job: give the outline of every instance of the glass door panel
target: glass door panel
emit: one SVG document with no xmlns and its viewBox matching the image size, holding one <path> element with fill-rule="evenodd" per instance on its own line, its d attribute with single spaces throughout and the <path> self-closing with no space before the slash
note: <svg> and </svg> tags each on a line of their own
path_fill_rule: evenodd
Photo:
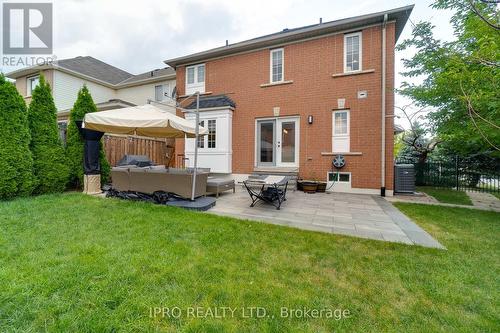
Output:
<svg viewBox="0 0 500 333">
<path fill-rule="evenodd" d="M 258 165 L 275 165 L 275 121 L 273 120 L 271 121 L 262 121 L 258 122 Z"/>
<path fill-rule="evenodd" d="M 281 143 L 280 141 L 281 148 L 281 158 L 280 163 L 295 163 L 295 140 L 296 136 L 295 129 L 296 121 L 281 121 Z"/>
</svg>

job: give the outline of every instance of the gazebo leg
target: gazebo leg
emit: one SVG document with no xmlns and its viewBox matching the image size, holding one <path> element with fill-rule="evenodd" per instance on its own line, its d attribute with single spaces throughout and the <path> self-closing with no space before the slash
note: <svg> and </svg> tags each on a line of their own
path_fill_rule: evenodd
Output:
<svg viewBox="0 0 500 333">
<path fill-rule="evenodd" d="M 84 175 L 84 193 L 92 195 L 94 194 L 98 194 L 102 193 L 101 188 L 101 178 L 100 174 L 96 174 L 98 175 Z"/>
</svg>

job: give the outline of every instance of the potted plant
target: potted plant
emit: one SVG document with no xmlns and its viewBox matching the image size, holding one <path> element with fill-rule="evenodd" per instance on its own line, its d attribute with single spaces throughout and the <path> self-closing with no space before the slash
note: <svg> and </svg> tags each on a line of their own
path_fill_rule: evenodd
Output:
<svg viewBox="0 0 500 333">
<path fill-rule="evenodd" d="M 299 179 L 297 179 L 297 190 L 299 191 L 303 191 L 303 179 L 301 178 Z"/>
<path fill-rule="evenodd" d="M 322 193 L 324 193 L 326 190 L 327 182 L 321 181 L 319 181 L 317 182 L 318 186 L 317 184 L 317 190 L 315 191 Z"/>
<path fill-rule="evenodd" d="M 311 180 L 302 180 L 302 187 L 304 192 L 307 193 L 315 193 L 317 190 L 318 183 L 314 174 L 312 172 L 311 177 L 308 178 Z"/>
</svg>

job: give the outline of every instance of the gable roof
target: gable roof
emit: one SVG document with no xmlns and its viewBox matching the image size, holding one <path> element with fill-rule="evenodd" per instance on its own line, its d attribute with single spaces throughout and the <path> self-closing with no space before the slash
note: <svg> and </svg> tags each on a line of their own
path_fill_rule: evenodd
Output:
<svg viewBox="0 0 500 333">
<path fill-rule="evenodd" d="M 136 82 L 146 80 L 153 78 L 169 76 L 175 77 L 175 73 L 176 74 L 174 69 L 170 67 L 165 67 L 167 68 L 157 69 L 136 75 L 134 75 L 120 82 L 120 85 L 125 84 L 135 83 Z"/>
<path fill-rule="evenodd" d="M 96 79 L 112 84 L 117 84 L 133 76 L 132 74 L 94 58 L 89 56 L 79 56 L 74 58 L 61 60 L 57 62 L 58 66 L 65 68 Z"/>
<path fill-rule="evenodd" d="M 319 37 L 326 34 L 356 29 L 369 25 L 382 24 L 386 15 L 389 22 L 395 21 L 396 27 L 396 42 L 399 37 L 414 6 L 410 5 L 404 7 L 348 18 L 306 26 L 290 29 L 285 29 L 279 32 L 212 49 L 176 58 L 165 60 L 165 63 L 174 68 L 179 65 L 194 63 L 213 58 L 226 56 L 241 52 L 245 52 L 257 49 L 262 48 L 299 41 L 305 39 Z"/>
<path fill-rule="evenodd" d="M 237 107 L 234 101 L 227 96 L 225 95 L 208 95 L 206 96 L 200 96 L 200 103 L 199 105 L 200 109 L 211 108 L 223 107 L 228 106 L 233 108 Z M 186 107 L 186 109 L 195 109 L 196 107 L 196 100 L 195 100 Z"/>
<path fill-rule="evenodd" d="M 29 67 L 14 71 L 5 75 L 10 78 L 15 79 L 20 77 L 34 74 L 46 69 L 56 69 L 87 80 L 94 81 L 100 84 L 108 86 L 114 89 L 142 84 L 142 83 L 158 81 L 171 78 L 175 78 L 175 70 L 168 67 L 147 72 L 135 75 L 90 56 L 79 56 L 74 58 L 59 60 L 53 63 Z"/>
</svg>

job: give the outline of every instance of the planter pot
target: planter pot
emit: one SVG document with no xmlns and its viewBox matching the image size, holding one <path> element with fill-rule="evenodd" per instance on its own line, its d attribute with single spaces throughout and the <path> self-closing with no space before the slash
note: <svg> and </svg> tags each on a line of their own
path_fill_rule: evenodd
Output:
<svg viewBox="0 0 500 333">
<path fill-rule="evenodd" d="M 303 191 L 303 180 L 297 180 L 297 190 L 299 191 Z"/>
<path fill-rule="evenodd" d="M 326 190 L 327 183 L 325 182 L 318 182 L 317 189 L 316 191 L 322 193 L 324 193 Z"/>
<path fill-rule="evenodd" d="M 318 184 L 317 182 L 309 181 L 303 181 L 302 183 L 303 191 L 306 193 L 315 193 L 317 190 Z"/>
</svg>

